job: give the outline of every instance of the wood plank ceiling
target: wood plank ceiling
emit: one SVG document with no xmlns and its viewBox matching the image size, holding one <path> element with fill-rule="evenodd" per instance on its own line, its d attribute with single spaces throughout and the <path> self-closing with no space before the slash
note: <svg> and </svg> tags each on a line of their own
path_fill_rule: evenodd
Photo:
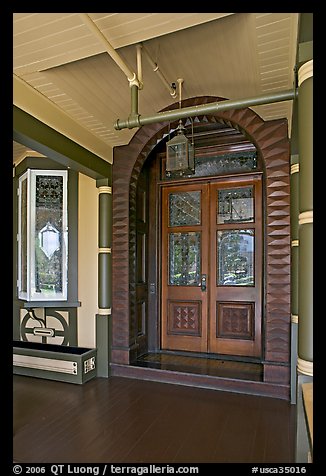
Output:
<svg viewBox="0 0 326 476">
<path fill-rule="evenodd" d="M 293 88 L 299 13 L 89 13 L 91 19 L 132 70 L 137 71 L 135 44 L 142 42 L 170 84 L 183 77 L 183 98 L 211 95 L 231 99 L 239 99 Z M 111 161 L 113 147 L 128 143 L 138 129 L 115 131 L 114 124 L 117 119 L 126 119 L 130 113 L 130 89 L 126 76 L 105 50 L 104 46 L 87 26 L 79 13 L 13 13 L 13 66 L 14 80 L 27 87 L 27 91 L 38 94 L 49 108 L 53 108 L 78 127 L 73 139 L 85 146 L 85 135 L 112 153 L 102 158 Z M 144 87 L 139 93 L 139 113 L 143 115 L 154 114 L 175 101 L 143 55 L 142 62 Z M 287 118 L 291 127 L 292 101 L 252 107 L 265 120 Z M 14 161 L 20 160 L 27 152 L 24 146 L 14 143 Z M 14 89 L 14 104 L 24 108 L 22 100 Z M 29 113 L 33 113 L 33 105 L 29 105 Z"/>
</svg>

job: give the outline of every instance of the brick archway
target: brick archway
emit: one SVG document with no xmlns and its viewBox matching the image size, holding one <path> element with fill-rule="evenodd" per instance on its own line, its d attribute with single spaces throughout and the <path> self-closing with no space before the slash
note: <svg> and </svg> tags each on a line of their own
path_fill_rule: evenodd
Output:
<svg viewBox="0 0 326 476">
<path fill-rule="evenodd" d="M 286 119 L 265 121 L 249 108 L 224 111 L 209 117 L 210 121 L 223 122 L 242 131 L 255 145 L 259 151 L 265 168 L 265 194 L 266 198 L 265 259 L 266 267 L 264 330 L 264 381 L 288 385 L 290 370 L 289 364 L 290 356 L 290 155 L 287 123 Z M 173 123 L 158 123 L 141 127 L 134 136 L 128 145 L 115 148 L 113 168 L 113 221 L 112 266 L 113 281 L 112 292 L 112 338 L 111 363 L 128 364 L 131 344 L 129 328 L 130 314 L 130 294 L 135 286 L 130 281 L 130 257 L 135 251 L 136 242 L 133 238 L 137 180 L 143 164 L 154 147 L 168 132 L 168 128 L 176 127 L 177 121 Z M 183 107 L 193 106 L 223 100 L 218 97 L 206 96 L 183 100 Z M 165 109 L 174 109 L 178 107 L 178 102 Z M 199 121 L 207 121 L 207 117 L 199 116 Z"/>
</svg>

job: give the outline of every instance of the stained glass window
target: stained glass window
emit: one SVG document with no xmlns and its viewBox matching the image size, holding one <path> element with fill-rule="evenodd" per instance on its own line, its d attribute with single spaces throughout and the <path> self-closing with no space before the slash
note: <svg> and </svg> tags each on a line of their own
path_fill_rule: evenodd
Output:
<svg viewBox="0 0 326 476">
<path fill-rule="evenodd" d="M 19 297 L 28 301 L 51 300 L 67 300 L 67 264 L 68 260 L 67 237 L 68 218 L 67 213 L 67 171 L 29 170 L 20 178 L 19 209 Z"/>
<path fill-rule="evenodd" d="M 201 206 L 200 202 L 201 198 L 201 191 L 193 191 L 189 192 L 171 193 L 169 195 L 169 226 L 180 226 L 199 225 L 201 222 Z"/>
<path fill-rule="evenodd" d="M 200 268 L 201 259 L 200 246 L 200 233 L 194 232 L 190 232 L 186 233 L 169 233 L 169 285 L 191 285 L 198 286 L 200 283 L 200 277 L 201 273 Z"/>
<path fill-rule="evenodd" d="M 194 173 L 166 172 L 165 167 L 165 160 L 163 160 L 162 167 L 162 179 L 165 180 L 177 179 L 190 177 L 200 177 L 222 175 L 233 173 L 241 173 L 256 170 L 258 164 L 256 151 L 245 151 L 243 152 L 235 152 L 221 155 L 211 156 L 200 156 L 199 153 L 195 154 L 195 169 Z"/>
<path fill-rule="evenodd" d="M 217 222 L 218 224 L 225 223 L 246 223 L 254 221 L 254 201 L 253 186 L 246 187 L 229 189 L 222 189 L 218 190 Z"/>
<path fill-rule="evenodd" d="M 238 286 L 250 286 L 254 285 L 254 230 L 250 229 L 243 229 L 241 230 L 219 230 L 217 233 L 217 243 L 218 249 L 217 255 L 218 259 L 217 268 L 217 281 L 218 285 Z"/>
</svg>

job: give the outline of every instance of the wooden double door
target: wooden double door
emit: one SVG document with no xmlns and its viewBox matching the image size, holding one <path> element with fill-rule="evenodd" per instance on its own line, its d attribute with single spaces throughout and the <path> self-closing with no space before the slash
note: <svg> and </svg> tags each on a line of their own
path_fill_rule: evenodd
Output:
<svg viewBox="0 0 326 476">
<path fill-rule="evenodd" d="M 162 284 L 161 307 L 161 349 L 241 356 L 261 357 L 262 264 L 262 202 L 261 175 L 253 175 L 201 183 L 174 185 L 167 185 L 162 188 L 162 247 L 161 280 Z"/>
</svg>

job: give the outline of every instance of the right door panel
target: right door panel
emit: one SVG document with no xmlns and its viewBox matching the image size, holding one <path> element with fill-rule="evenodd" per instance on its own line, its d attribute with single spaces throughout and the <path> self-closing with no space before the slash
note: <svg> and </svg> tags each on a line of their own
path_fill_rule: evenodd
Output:
<svg viewBox="0 0 326 476">
<path fill-rule="evenodd" d="M 237 180 L 210 184 L 210 265 L 209 294 L 210 298 L 209 311 L 209 340 L 208 344 L 209 352 L 221 354 L 260 357 L 261 351 L 262 266 L 262 194 L 260 177 L 246 180 Z"/>
</svg>

